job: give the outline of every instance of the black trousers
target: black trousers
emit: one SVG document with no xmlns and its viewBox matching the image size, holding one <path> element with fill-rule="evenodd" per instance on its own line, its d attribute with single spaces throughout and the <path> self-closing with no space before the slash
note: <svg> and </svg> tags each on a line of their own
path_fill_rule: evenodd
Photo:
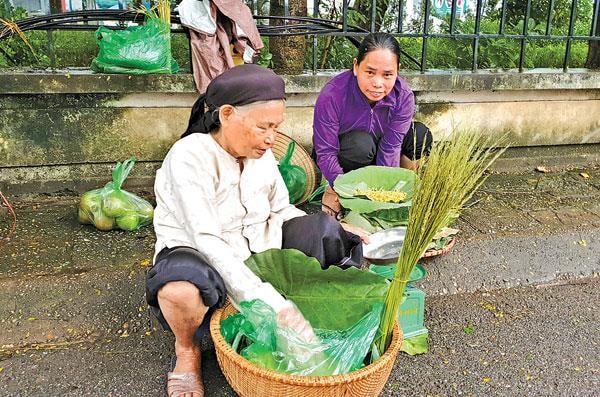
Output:
<svg viewBox="0 0 600 397">
<path fill-rule="evenodd" d="M 181 246 L 163 249 L 157 256 L 154 265 L 149 269 L 146 279 L 146 299 L 151 309 L 165 330 L 171 330 L 160 309 L 158 301 L 158 292 L 167 283 L 177 281 L 188 281 L 197 287 L 204 303 L 209 308 L 209 314 L 216 308 L 223 306 L 227 293 L 225 285 L 220 275 L 210 264 L 205 261 L 197 250 L 190 247 Z M 350 267 L 360 267 L 362 259 L 362 245 L 359 237 L 344 230 L 338 222 L 324 213 L 320 213 L 294 218 L 285 222 L 283 226 L 283 239 L 282 248 L 293 248 L 317 259 L 323 268 L 333 265 L 345 268 Z M 211 315 L 206 315 L 203 324 L 205 326 Z"/>
<path fill-rule="evenodd" d="M 345 173 L 356 169 L 375 164 L 378 149 L 379 139 L 366 131 L 355 130 L 339 136 L 340 150 L 338 154 L 338 160 L 342 168 Z M 412 122 L 410 127 L 402 143 L 401 154 L 405 155 L 411 160 L 416 160 L 420 159 L 422 154 L 428 155 L 432 146 L 433 138 L 431 131 L 423 124 L 419 122 Z M 313 157 L 316 161 L 316 154 L 313 148 Z"/>
<path fill-rule="evenodd" d="M 379 141 L 379 139 L 365 131 L 356 130 L 340 135 L 339 139 L 340 145 L 340 151 L 338 155 L 338 159 L 344 172 L 347 172 L 370 165 L 374 164 L 376 159 Z M 420 159 L 422 154 L 427 155 L 432 147 L 433 137 L 429 128 L 419 122 L 412 122 L 410 127 L 402 143 L 401 154 L 406 156 L 411 160 L 416 160 Z"/>
</svg>

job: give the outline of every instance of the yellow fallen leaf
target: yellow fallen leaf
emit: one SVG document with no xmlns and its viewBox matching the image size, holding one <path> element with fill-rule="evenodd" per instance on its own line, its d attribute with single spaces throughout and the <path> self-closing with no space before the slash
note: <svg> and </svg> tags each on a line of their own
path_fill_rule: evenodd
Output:
<svg viewBox="0 0 600 397">
<path fill-rule="evenodd" d="M 482 379 L 483 383 L 487 383 L 491 382 L 491 378 L 487 377 L 486 377 Z"/>
<path fill-rule="evenodd" d="M 0 373 L 2 373 L 4 369 L 3 367 L 0 367 Z"/>
<path fill-rule="evenodd" d="M 586 179 L 590 178 L 589 174 L 586 172 L 581 172 L 579 175 L 585 179 Z"/>
<path fill-rule="evenodd" d="M 29 317 L 28 316 L 27 321 L 34 321 L 38 318 L 34 317 Z"/>
<path fill-rule="evenodd" d="M 146 268 L 150 266 L 151 264 L 151 263 L 150 259 L 145 259 L 140 262 L 140 266 Z"/>
<path fill-rule="evenodd" d="M 583 239 L 581 240 L 580 240 L 577 242 L 580 246 L 585 247 L 587 247 L 587 241 Z"/>
</svg>

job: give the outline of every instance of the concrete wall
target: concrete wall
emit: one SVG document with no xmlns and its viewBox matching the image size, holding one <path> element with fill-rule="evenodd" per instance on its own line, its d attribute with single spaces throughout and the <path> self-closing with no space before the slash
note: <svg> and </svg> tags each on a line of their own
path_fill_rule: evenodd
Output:
<svg viewBox="0 0 600 397">
<path fill-rule="evenodd" d="M 62 188 L 81 190 L 105 179 L 112 163 L 135 154 L 140 161 L 130 183 L 135 183 L 137 173 L 141 184 L 146 184 L 171 144 L 186 127 L 190 109 L 197 96 L 190 75 L 162 76 L 95 75 L 85 71 L 71 71 L 67 73 L 0 73 L 0 190 L 51 191 Z M 574 70 L 567 73 L 552 71 L 534 71 L 526 73 L 436 73 L 403 75 L 417 95 L 418 111 L 416 118 L 426 123 L 439 138 L 455 129 L 475 129 L 490 134 L 508 134 L 513 146 L 524 146 L 600 143 L 600 73 Z M 286 76 L 288 98 L 284 131 L 296 138 L 305 148 L 310 148 L 313 105 L 319 90 L 330 77 L 325 75 Z"/>
</svg>

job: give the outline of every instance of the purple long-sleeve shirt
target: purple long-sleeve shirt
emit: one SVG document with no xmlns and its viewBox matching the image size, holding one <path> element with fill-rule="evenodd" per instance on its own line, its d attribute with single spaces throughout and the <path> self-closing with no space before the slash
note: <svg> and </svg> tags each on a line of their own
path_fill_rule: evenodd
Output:
<svg viewBox="0 0 600 397">
<path fill-rule="evenodd" d="M 315 104 L 313 124 L 313 144 L 318 159 L 317 164 L 328 182 L 332 187 L 336 177 L 343 173 L 337 157 L 340 149 L 339 140 L 339 135 L 355 130 L 362 130 L 380 138 L 376 158 L 376 165 L 395 167 L 399 166 L 402 142 L 410 126 L 415 109 L 414 96 L 407 83 L 398 76 L 392 92 L 371 106 L 366 98 L 359 89 L 357 80 L 352 71 L 348 70 L 332 78 L 322 89 Z"/>
</svg>

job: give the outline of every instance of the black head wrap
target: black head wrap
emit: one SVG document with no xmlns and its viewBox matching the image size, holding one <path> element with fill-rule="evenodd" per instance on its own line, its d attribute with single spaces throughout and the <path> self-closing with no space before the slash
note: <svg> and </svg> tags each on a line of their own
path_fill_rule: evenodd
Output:
<svg viewBox="0 0 600 397">
<path fill-rule="evenodd" d="M 188 126 L 182 137 L 195 133 L 208 133 L 218 128 L 220 124 L 218 113 L 220 106 L 227 104 L 235 106 L 241 106 L 260 101 L 285 99 L 285 85 L 283 79 L 271 70 L 252 64 L 245 64 L 233 68 L 223 73 L 211 81 L 205 93 L 199 97 L 193 106 Z"/>
</svg>

